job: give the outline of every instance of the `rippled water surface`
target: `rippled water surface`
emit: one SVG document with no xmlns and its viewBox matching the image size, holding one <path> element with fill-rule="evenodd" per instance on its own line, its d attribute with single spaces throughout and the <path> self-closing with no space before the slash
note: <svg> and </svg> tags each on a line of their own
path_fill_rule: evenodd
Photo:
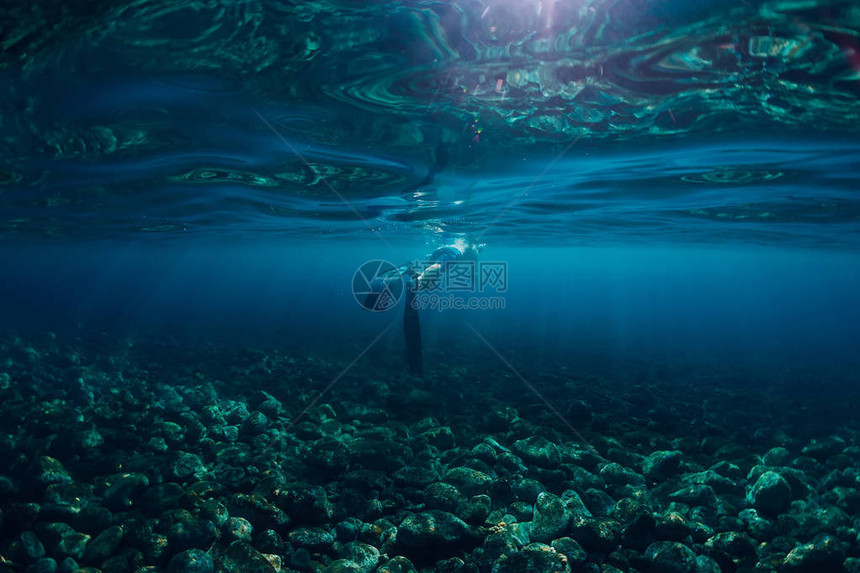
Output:
<svg viewBox="0 0 860 573">
<path fill-rule="evenodd" d="M 170 1 L 72 2 L 4 2 L 1 8 L 0 103 L 0 238 L 6 241 L 204 237 L 423 236 L 469 235 L 514 244 L 698 243 L 854 247 L 860 243 L 860 197 L 857 168 L 860 163 L 860 7 L 849 1 L 688 2 L 647 0 L 243 1 Z"/>
</svg>

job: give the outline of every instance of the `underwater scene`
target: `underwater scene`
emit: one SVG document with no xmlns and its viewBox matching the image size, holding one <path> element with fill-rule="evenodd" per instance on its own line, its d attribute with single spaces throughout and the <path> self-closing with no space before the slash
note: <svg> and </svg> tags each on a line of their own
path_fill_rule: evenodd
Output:
<svg viewBox="0 0 860 573">
<path fill-rule="evenodd" d="M 0 573 L 860 573 L 860 3 L 845 0 L 6 0 L 0 2 Z"/>
</svg>

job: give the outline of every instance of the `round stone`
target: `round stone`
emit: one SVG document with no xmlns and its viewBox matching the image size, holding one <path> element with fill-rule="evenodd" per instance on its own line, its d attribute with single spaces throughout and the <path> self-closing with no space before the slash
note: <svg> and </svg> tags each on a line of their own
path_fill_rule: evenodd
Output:
<svg viewBox="0 0 860 573">
<path fill-rule="evenodd" d="M 200 549 L 190 549 L 175 555 L 170 561 L 167 569 L 168 573 L 214 573 L 214 564 L 212 558 L 204 551 Z"/>
</svg>

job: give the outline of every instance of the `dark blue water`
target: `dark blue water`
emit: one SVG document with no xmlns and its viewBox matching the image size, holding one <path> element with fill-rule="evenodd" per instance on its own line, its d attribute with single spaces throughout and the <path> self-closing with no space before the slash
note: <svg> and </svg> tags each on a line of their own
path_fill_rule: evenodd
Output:
<svg viewBox="0 0 860 573">
<path fill-rule="evenodd" d="M 273 343 L 324 341 L 348 353 L 375 330 L 378 317 L 364 315 L 351 294 L 351 276 L 364 260 L 413 261 L 461 237 L 487 244 L 483 257 L 509 263 L 510 282 L 503 311 L 427 313 L 425 333 L 430 354 L 455 334 L 473 342 L 457 323 L 467 319 L 503 340 L 558 350 L 589 348 L 612 353 L 691 352 L 704 359 L 853 362 L 858 344 L 860 208 L 857 167 L 860 162 L 856 7 L 847 2 L 781 3 L 551 2 L 500 0 L 486 3 L 349 2 L 197 4 L 88 4 L 15 15 L 0 62 L 2 85 L 0 188 L 4 324 L 60 329 L 94 327 L 130 333 L 159 330 Z"/>
<path fill-rule="evenodd" d="M 459 300 L 500 297 L 503 308 L 421 311 L 427 352 L 431 359 L 456 349 L 460 360 L 486 360 L 488 351 L 469 329 L 470 323 L 506 352 L 560 358 L 594 354 L 613 360 L 658 357 L 784 369 L 808 364 L 854 372 L 860 335 L 860 266 L 854 253 L 807 249 L 715 247 L 606 247 L 530 248 L 498 246 L 484 249 L 485 260 L 505 261 L 509 283 L 507 293 L 453 293 Z M 423 256 L 422 245 L 387 247 L 380 241 L 331 246 L 324 244 L 297 245 L 285 242 L 232 245 L 217 241 L 169 247 L 162 245 L 7 248 L 3 254 L 3 323 L 24 330 L 58 330 L 71 334 L 93 330 L 195 343 L 210 341 L 240 345 L 273 345 L 342 359 L 360 351 L 387 326 L 396 323 L 383 343 L 394 358 L 401 359 L 400 322 L 403 302 L 388 312 L 372 313 L 362 308 L 351 291 L 354 272 L 368 259 L 404 261 Z"/>
</svg>

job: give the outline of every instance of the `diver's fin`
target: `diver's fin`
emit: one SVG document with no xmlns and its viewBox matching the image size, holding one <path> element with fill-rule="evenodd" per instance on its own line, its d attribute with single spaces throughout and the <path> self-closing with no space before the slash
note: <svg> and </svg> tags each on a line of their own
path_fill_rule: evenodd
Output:
<svg viewBox="0 0 860 573">
<path fill-rule="evenodd" d="M 380 295 L 380 293 L 376 292 L 369 292 L 366 296 L 363 304 L 363 308 L 367 310 L 376 310 L 377 306 Z"/>
<path fill-rule="evenodd" d="M 411 288 L 407 286 L 405 299 L 404 318 L 404 335 L 405 339 L 407 360 L 410 374 L 420 377 L 423 376 L 423 355 L 418 310 L 414 307 L 415 291 Z"/>
</svg>

